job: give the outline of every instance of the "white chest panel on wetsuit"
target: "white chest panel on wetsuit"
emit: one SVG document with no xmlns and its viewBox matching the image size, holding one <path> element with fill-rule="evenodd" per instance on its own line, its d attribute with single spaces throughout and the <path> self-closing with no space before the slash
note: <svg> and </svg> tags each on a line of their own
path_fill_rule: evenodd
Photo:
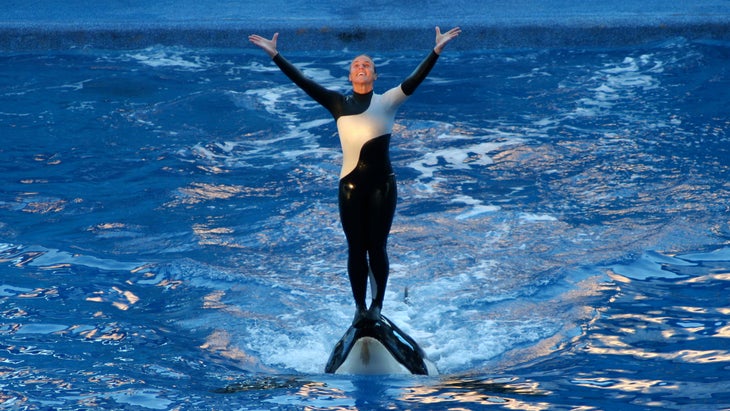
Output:
<svg viewBox="0 0 730 411">
<path fill-rule="evenodd" d="M 391 133 L 393 128 L 396 111 L 401 104 L 408 98 L 399 85 L 382 95 L 373 94 L 369 107 L 363 113 L 352 115 L 345 115 L 337 118 L 337 126 L 343 153 L 343 160 L 340 177 L 344 177 L 355 169 L 358 163 L 362 147 L 372 139 Z"/>
</svg>

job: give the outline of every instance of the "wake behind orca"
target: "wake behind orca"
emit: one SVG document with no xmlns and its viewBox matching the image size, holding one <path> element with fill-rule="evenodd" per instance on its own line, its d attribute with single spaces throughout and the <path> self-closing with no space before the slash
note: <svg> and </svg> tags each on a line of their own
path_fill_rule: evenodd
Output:
<svg viewBox="0 0 730 411">
<path fill-rule="evenodd" d="M 364 317 L 356 321 L 345 333 L 335 346 L 325 368 L 325 373 L 352 374 L 402 374 L 437 375 L 438 371 L 435 365 L 427 359 L 423 351 L 411 337 L 397 327 L 382 314 L 376 319 Z"/>
</svg>

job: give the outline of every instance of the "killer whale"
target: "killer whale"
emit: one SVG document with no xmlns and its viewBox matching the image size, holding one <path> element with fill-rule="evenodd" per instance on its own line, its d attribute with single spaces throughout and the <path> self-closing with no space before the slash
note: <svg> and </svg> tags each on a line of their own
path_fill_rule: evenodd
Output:
<svg viewBox="0 0 730 411">
<path fill-rule="evenodd" d="M 391 321 L 381 314 L 376 319 L 365 317 L 361 318 L 351 325 L 334 347 L 329 359 L 325 368 L 325 373 L 348 374 L 397 374 L 438 375 L 438 369 L 425 355 L 423 351 L 411 337 L 394 325 Z"/>
</svg>

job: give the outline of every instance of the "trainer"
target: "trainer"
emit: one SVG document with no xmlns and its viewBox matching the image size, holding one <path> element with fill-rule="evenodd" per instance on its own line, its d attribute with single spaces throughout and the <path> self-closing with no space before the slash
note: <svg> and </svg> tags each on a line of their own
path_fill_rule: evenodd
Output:
<svg viewBox="0 0 730 411">
<path fill-rule="evenodd" d="M 436 27 L 435 46 L 431 52 L 401 84 L 381 94 L 374 93 L 374 83 L 377 78 L 376 66 L 368 55 L 360 55 L 354 58 L 350 66 L 349 80 L 352 84 L 352 94 L 343 94 L 325 88 L 306 76 L 282 56 L 277 49 L 278 32 L 269 40 L 255 34 L 249 36 L 249 41 L 265 51 L 284 74 L 312 98 L 328 110 L 335 119 L 343 152 L 343 159 L 339 184 L 339 209 L 341 221 L 348 243 L 348 274 L 356 306 L 356 312 L 353 324 L 363 317 L 376 319 L 380 317 L 389 273 L 389 264 L 386 245 L 396 206 L 396 183 L 389 156 L 389 147 L 396 111 L 426 78 L 446 45 L 460 34 L 461 30 L 457 27 L 443 33 Z M 366 304 L 367 281 L 370 274 L 374 293 L 369 309 Z"/>
</svg>

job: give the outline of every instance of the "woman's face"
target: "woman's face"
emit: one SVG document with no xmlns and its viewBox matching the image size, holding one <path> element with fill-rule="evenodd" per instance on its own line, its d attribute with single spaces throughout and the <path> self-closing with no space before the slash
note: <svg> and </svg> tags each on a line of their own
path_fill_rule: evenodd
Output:
<svg viewBox="0 0 730 411">
<path fill-rule="evenodd" d="M 362 86 L 367 85 L 371 86 L 377 78 L 377 75 L 374 63 L 370 57 L 366 55 L 359 55 L 352 62 L 350 68 L 349 80 L 355 85 L 359 85 Z"/>
</svg>

